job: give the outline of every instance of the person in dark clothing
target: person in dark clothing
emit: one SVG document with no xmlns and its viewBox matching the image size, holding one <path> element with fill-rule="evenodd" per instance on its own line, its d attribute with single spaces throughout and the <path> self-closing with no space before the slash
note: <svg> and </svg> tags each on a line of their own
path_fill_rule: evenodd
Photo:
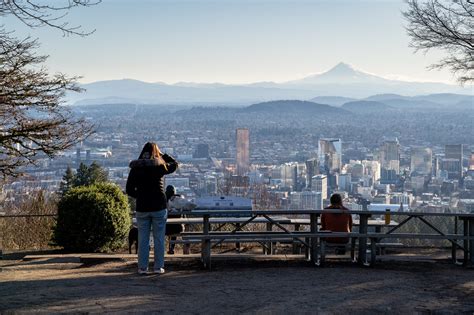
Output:
<svg viewBox="0 0 474 315">
<path fill-rule="evenodd" d="M 138 230 L 138 270 L 139 274 L 145 274 L 148 272 L 150 228 L 153 227 L 154 254 L 154 272 L 159 273 L 164 273 L 164 260 L 165 230 L 167 215 L 167 199 L 164 190 L 164 176 L 173 172 L 178 168 L 178 163 L 169 155 L 161 153 L 156 143 L 148 142 L 144 146 L 138 160 L 133 160 L 130 164 L 131 169 L 126 184 L 126 193 L 130 196 L 136 199 L 136 214 Z"/>
<path fill-rule="evenodd" d="M 176 240 L 176 235 L 180 234 L 183 230 L 183 226 L 180 224 L 171 224 L 167 223 L 166 226 L 166 230 L 165 235 L 170 237 L 170 240 L 168 254 L 174 254 L 175 243 L 170 242 Z M 175 187 L 172 185 L 168 185 L 166 188 L 165 194 L 167 198 L 167 201 L 169 201 L 173 198 L 178 198 L 182 196 L 176 193 Z M 181 218 L 181 214 L 174 214 L 171 212 L 175 209 L 168 209 L 169 213 L 168 214 L 168 218 Z"/>
<path fill-rule="evenodd" d="M 335 232 L 352 232 L 352 216 L 348 213 L 344 213 L 345 211 L 349 211 L 343 204 L 341 195 L 337 194 L 333 194 L 330 199 L 331 205 L 324 209 L 341 209 L 343 213 L 323 213 L 321 216 L 321 230 L 329 230 Z M 326 238 L 325 240 L 330 243 L 341 244 L 345 244 L 349 242 L 349 238 Z M 337 251 L 342 252 L 342 248 Z"/>
</svg>

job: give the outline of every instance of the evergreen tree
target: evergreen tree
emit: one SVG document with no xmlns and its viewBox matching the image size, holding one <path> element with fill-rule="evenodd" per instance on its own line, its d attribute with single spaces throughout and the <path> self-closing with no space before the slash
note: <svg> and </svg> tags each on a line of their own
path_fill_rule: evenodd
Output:
<svg viewBox="0 0 474 315">
<path fill-rule="evenodd" d="M 63 197 L 72 187 L 73 189 L 75 179 L 75 175 L 71 167 L 69 165 L 64 175 L 63 176 L 62 181 L 60 185 L 60 193 Z"/>
<path fill-rule="evenodd" d="M 89 167 L 89 175 L 88 179 L 89 181 L 89 185 L 106 182 L 108 181 L 108 174 L 106 170 L 101 167 L 98 163 L 94 161 Z"/>
<path fill-rule="evenodd" d="M 77 171 L 74 178 L 74 187 L 83 186 L 87 186 L 88 184 L 89 169 L 87 165 L 81 162 Z"/>
<path fill-rule="evenodd" d="M 106 171 L 98 163 L 94 162 L 89 166 L 83 163 L 81 163 L 78 169 L 74 179 L 74 187 L 83 186 L 88 186 L 99 183 L 106 182 L 108 181 L 108 175 Z"/>
</svg>

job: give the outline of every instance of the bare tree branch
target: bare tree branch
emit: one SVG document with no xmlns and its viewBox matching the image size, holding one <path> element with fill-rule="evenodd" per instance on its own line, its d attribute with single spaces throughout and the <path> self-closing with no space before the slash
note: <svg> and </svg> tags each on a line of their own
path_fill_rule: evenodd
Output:
<svg viewBox="0 0 474 315">
<path fill-rule="evenodd" d="M 443 50 L 447 53 L 447 57 L 442 59 L 437 63 L 428 67 L 431 69 L 437 69 L 446 68 L 450 69 L 457 78 L 458 82 L 462 84 L 470 83 L 474 82 L 474 4 L 472 0 L 453 0 L 447 1 L 431 0 L 427 0 L 423 2 L 419 0 L 406 0 L 409 9 L 402 13 L 409 24 L 406 27 L 407 32 L 411 39 L 410 46 L 417 51 L 428 51 L 432 49 L 439 49 Z"/>
<path fill-rule="evenodd" d="M 46 60 L 47 56 L 37 56 L 33 51 L 37 46 L 37 42 L 29 39 L 19 40 L 10 37 L 4 32 L 0 31 L 0 175 L 7 176 L 16 176 L 20 175 L 19 167 L 29 164 L 34 164 L 39 155 L 45 155 L 52 157 L 60 151 L 67 149 L 91 134 L 93 127 L 81 119 L 75 118 L 67 107 L 61 103 L 66 91 L 82 91 L 75 82 L 77 77 L 68 77 L 63 74 L 50 75 L 41 65 Z"/>
<path fill-rule="evenodd" d="M 95 5 L 101 2 L 101 0 L 56 0 L 50 4 L 45 4 L 38 0 L 0 0 L 0 16 L 14 15 L 26 25 L 33 28 L 47 26 L 62 31 L 64 35 L 73 35 L 86 36 L 91 34 L 96 30 L 88 31 L 82 31 L 80 25 L 72 26 L 65 19 L 71 9 L 82 7 L 87 7 Z"/>
</svg>

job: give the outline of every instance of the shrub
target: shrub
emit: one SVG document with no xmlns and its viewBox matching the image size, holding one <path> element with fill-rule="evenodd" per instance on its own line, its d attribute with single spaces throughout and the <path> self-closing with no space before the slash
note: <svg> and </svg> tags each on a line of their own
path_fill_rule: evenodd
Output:
<svg viewBox="0 0 474 315">
<path fill-rule="evenodd" d="M 58 206 L 58 219 L 54 232 L 53 241 L 58 245 L 69 251 L 88 252 L 97 252 L 112 251 L 122 247 L 126 236 L 130 228 L 131 223 L 130 218 L 130 211 L 127 196 L 123 194 L 121 190 L 117 185 L 109 183 L 99 183 L 94 185 L 77 187 L 71 189 L 60 200 Z"/>
<path fill-rule="evenodd" d="M 52 232 L 56 219 L 54 216 L 57 212 L 57 202 L 53 196 L 41 190 L 32 194 L 24 195 L 12 202 L 7 202 L 2 205 L 5 209 L 7 215 L 13 215 L 9 217 L 0 218 L 0 250 L 38 250 L 51 249 L 49 243 L 52 236 Z M 21 217 L 21 215 L 31 215 L 31 217 Z M 18 217 L 13 216 L 18 215 Z"/>
</svg>

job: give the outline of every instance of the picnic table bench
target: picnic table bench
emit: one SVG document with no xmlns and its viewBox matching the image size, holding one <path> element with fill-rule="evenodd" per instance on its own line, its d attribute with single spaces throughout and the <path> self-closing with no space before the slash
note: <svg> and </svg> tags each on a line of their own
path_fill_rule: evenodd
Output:
<svg viewBox="0 0 474 315">
<path fill-rule="evenodd" d="M 358 263 L 364 265 L 368 264 L 367 255 L 368 244 L 370 240 L 370 266 L 375 262 L 377 243 L 384 239 L 438 239 L 450 241 L 453 245 L 453 256 L 457 248 L 461 248 L 464 252 L 464 263 L 474 263 L 474 214 L 451 214 L 408 212 L 391 212 L 392 215 L 402 215 L 408 218 L 392 227 L 389 231 L 382 233 L 378 229 L 374 232 L 368 232 L 369 218 L 373 215 L 386 215 L 385 211 L 349 211 L 350 214 L 355 214 L 359 216 L 359 232 L 346 233 L 319 231 L 319 216 L 324 212 L 340 213 L 340 210 L 267 210 L 251 211 L 251 218 L 241 218 L 238 228 L 230 232 L 214 232 L 210 230 L 211 223 L 223 218 L 214 218 L 221 212 L 200 210 L 185 213 L 199 220 L 189 222 L 202 222 L 203 232 L 183 236 L 184 241 L 201 243 L 201 259 L 205 268 L 211 268 L 211 244 L 226 242 L 256 242 L 267 243 L 292 240 L 301 243 L 309 249 L 309 260 L 317 265 L 324 261 L 324 248 L 326 244 L 324 239 L 328 237 L 335 237 L 350 238 L 358 241 Z M 464 234 L 449 234 L 443 233 L 423 218 L 426 216 L 455 216 L 464 221 Z M 412 218 L 417 218 L 432 228 L 437 234 L 419 233 L 393 233 Z M 279 231 L 244 232 L 240 229 L 254 221 L 263 223 L 262 218 L 270 224 L 277 226 Z M 290 219 L 289 224 L 285 219 L 281 223 L 271 217 L 291 214 L 308 215 L 309 219 Z M 283 225 L 290 224 L 307 224 L 309 220 L 310 231 L 290 231 Z M 224 212 L 229 216 L 241 214 L 238 210 L 229 210 Z M 369 220 L 374 224 L 383 220 Z M 463 241 L 463 246 L 457 244 L 458 240 Z"/>
</svg>

